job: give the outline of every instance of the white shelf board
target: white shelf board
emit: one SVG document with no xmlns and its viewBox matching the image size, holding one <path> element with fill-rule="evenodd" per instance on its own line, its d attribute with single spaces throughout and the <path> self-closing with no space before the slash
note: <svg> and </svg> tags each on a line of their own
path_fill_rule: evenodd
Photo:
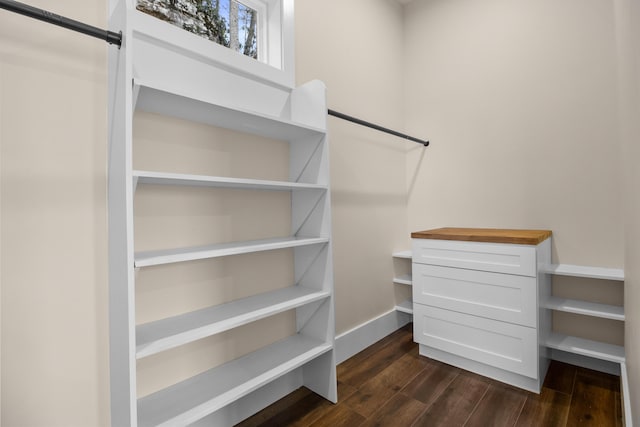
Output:
<svg viewBox="0 0 640 427">
<path fill-rule="evenodd" d="M 624 270 L 620 269 L 595 267 L 564 264 L 551 264 L 541 268 L 541 272 L 557 275 L 591 278 L 620 281 L 624 281 Z"/>
<path fill-rule="evenodd" d="M 413 303 L 411 299 L 408 299 L 396 305 L 396 310 L 402 312 L 409 314 L 413 314 Z"/>
<path fill-rule="evenodd" d="M 227 256 L 295 247 L 327 243 L 330 238 L 320 237 L 290 237 L 286 238 L 275 238 L 250 241 L 225 243 L 205 246 L 155 251 L 139 252 L 135 254 L 135 267 L 145 267 L 172 263 Z"/>
<path fill-rule="evenodd" d="M 410 274 L 406 274 L 401 276 L 393 278 L 393 282 L 397 284 L 412 285 L 412 275 Z"/>
<path fill-rule="evenodd" d="M 205 372 L 138 400 L 138 414 L 139 426 L 164 426 L 187 425 L 195 422 L 281 376 L 299 367 L 332 349 L 331 344 L 325 343 L 300 335 L 295 335 Z"/>
<path fill-rule="evenodd" d="M 137 99 L 136 108 L 145 111 L 192 121 L 280 140 L 290 141 L 307 137 L 322 137 L 326 133 L 324 129 L 299 123 L 283 118 L 226 106 L 222 106 L 208 101 L 198 94 L 179 93 L 179 91 L 167 89 L 151 82 L 134 79 L 134 89 L 139 90 Z"/>
<path fill-rule="evenodd" d="M 327 190 L 327 186 L 316 184 L 276 181 L 209 176 L 143 171 L 136 171 L 133 171 L 133 177 L 138 179 L 138 184 L 171 185 L 200 186 L 228 188 L 235 189 L 250 189 L 267 190 L 286 191 L 302 189 L 321 190 Z"/>
<path fill-rule="evenodd" d="M 404 250 L 406 251 L 401 251 L 395 252 L 391 255 L 395 258 L 399 258 L 412 259 L 412 251 L 410 250 Z"/>
<path fill-rule="evenodd" d="M 136 331 L 137 342 L 136 355 L 138 359 L 148 356 L 255 321 L 272 315 L 326 298 L 330 297 L 330 292 L 307 288 L 300 286 L 293 286 L 271 292 L 264 293 L 223 304 L 137 326 Z"/>
<path fill-rule="evenodd" d="M 595 358 L 616 363 L 624 363 L 625 357 L 624 347 L 595 341 L 555 333 L 551 333 L 546 342 L 544 343 L 546 347 Z"/>
<path fill-rule="evenodd" d="M 570 299 L 561 298 L 552 296 L 544 303 L 544 307 L 555 310 L 560 311 L 590 316 L 623 321 L 625 320 L 624 309 L 622 306 L 617 306 Z"/>
</svg>

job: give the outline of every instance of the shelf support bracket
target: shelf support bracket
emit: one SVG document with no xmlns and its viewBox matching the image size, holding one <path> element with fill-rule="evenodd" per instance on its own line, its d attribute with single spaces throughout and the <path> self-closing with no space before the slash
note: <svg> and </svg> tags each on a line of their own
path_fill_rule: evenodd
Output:
<svg viewBox="0 0 640 427">
<path fill-rule="evenodd" d="M 327 192 L 326 191 L 321 193 L 317 199 L 312 207 L 308 212 L 304 219 L 297 228 L 293 234 L 295 236 L 299 235 L 298 234 L 307 222 L 318 206 L 323 198 L 327 196 Z"/>
<path fill-rule="evenodd" d="M 324 137 L 321 137 L 318 141 L 316 145 L 308 159 L 298 175 L 295 180 L 295 182 L 300 182 L 301 177 L 302 177 L 310 164 L 312 159 L 314 158 L 322 144 Z"/>
<path fill-rule="evenodd" d="M 133 195 L 136 192 L 139 178 L 137 177 L 133 177 L 132 180 L 132 185 Z"/>
</svg>

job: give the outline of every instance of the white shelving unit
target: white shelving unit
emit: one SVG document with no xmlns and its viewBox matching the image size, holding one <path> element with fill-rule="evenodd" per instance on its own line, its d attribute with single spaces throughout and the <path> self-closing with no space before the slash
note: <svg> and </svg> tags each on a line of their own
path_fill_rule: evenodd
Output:
<svg viewBox="0 0 640 427">
<path fill-rule="evenodd" d="M 111 418 L 113 426 L 185 425 L 199 422 L 209 425 L 233 425 L 303 385 L 332 402 L 337 401 L 334 343 L 334 314 L 329 185 L 328 144 L 326 132 L 327 105 L 324 84 L 316 81 L 295 88 L 284 78 L 268 79 L 277 73 L 271 66 L 246 58 L 234 58 L 232 67 L 210 54 L 222 48 L 138 12 L 132 0 L 110 0 L 110 25 L 122 29 L 125 42 L 121 50 L 110 50 L 110 126 L 109 203 Z M 288 191 L 291 195 L 291 230 L 290 235 L 249 241 L 213 242 L 209 245 L 136 252 L 133 229 L 135 191 L 144 185 L 224 188 L 234 190 Z M 133 169 L 133 116 L 136 111 L 145 111 L 289 143 L 289 176 L 287 181 L 262 180 L 242 177 L 209 176 Z M 136 325 L 136 269 L 267 251 L 290 249 L 293 254 L 293 281 L 274 291 L 266 291 L 198 310 Z M 137 361 L 251 323 L 260 328 L 260 320 L 290 310 L 295 311 L 295 334 L 143 397 L 137 395 Z M 233 71 L 234 67 L 245 62 L 254 70 L 265 69 L 265 74 Z M 278 4 L 290 8 L 293 2 L 286 0 Z M 226 58 L 231 53 L 224 50 L 221 57 Z"/>
<path fill-rule="evenodd" d="M 411 286 L 412 284 L 412 278 L 411 274 L 404 274 L 393 278 L 393 283 L 407 285 Z"/>
<path fill-rule="evenodd" d="M 410 263 L 409 265 L 409 273 L 398 274 L 393 277 L 393 283 L 403 285 L 412 286 L 412 276 L 410 270 Z M 396 310 L 400 312 L 406 313 L 412 315 L 413 313 L 413 302 L 411 298 L 409 298 L 396 305 Z M 393 258 L 401 259 L 405 260 L 406 258 L 410 262 L 412 258 L 412 254 L 411 250 L 395 252 L 392 255 Z"/>
<path fill-rule="evenodd" d="M 181 262 L 243 254 L 311 245 L 324 244 L 329 243 L 329 238 L 323 237 L 294 237 L 265 239 L 252 241 L 234 242 L 204 246 L 172 249 L 156 251 L 140 252 L 135 254 L 135 268 L 146 267 Z"/>
<path fill-rule="evenodd" d="M 329 298 L 331 295 L 329 291 L 310 289 L 300 286 L 294 286 L 274 291 L 256 295 L 177 316 L 137 326 L 136 331 L 136 358 L 139 359 L 203 338 L 301 306 Z"/>
<path fill-rule="evenodd" d="M 195 175 L 141 171 L 133 170 L 133 177 L 136 184 L 177 185 L 211 187 L 238 189 L 249 189 L 279 191 L 304 190 L 302 189 L 313 190 L 326 191 L 326 186 L 315 184 L 308 184 L 304 183 L 235 178 Z"/>
<path fill-rule="evenodd" d="M 406 251 L 401 251 L 395 252 L 391 255 L 395 258 L 400 258 L 412 260 L 412 251 L 410 250 L 404 250 Z"/>
<path fill-rule="evenodd" d="M 138 410 L 140 421 L 138 425 L 142 427 L 151 426 L 187 425 L 196 422 L 234 402 L 273 380 L 333 350 L 331 345 L 299 335 L 281 341 L 243 357 L 212 369 L 138 401 Z"/>
<path fill-rule="evenodd" d="M 609 319 L 623 321 L 625 320 L 624 307 L 611 305 L 595 303 L 585 301 L 555 297 L 551 297 L 545 302 L 545 307 L 556 311 L 560 311 L 589 316 Z"/>
<path fill-rule="evenodd" d="M 557 333 L 551 333 L 544 343 L 548 348 L 615 363 L 624 363 L 625 359 L 624 347 Z M 543 307 L 556 311 L 560 311 L 588 316 L 621 321 L 625 321 L 624 307 L 573 299 L 569 299 L 550 296 L 546 301 L 542 302 Z M 620 269 L 605 268 L 564 264 L 552 264 L 540 269 L 545 273 L 557 275 L 618 281 L 624 281 L 624 271 Z"/>
<path fill-rule="evenodd" d="M 546 346 L 550 348 L 612 362 L 617 363 L 623 363 L 625 359 L 624 347 L 566 335 L 551 333 L 546 342 Z"/>
<path fill-rule="evenodd" d="M 410 299 L 402 302 L 395 306 L 397 311 L 406 313 L 412 315 L 413 313 L 413 304 L 411 300 Z"/>
<path fill-rule="evenodd" d="M 563 264 L 551 264 L 542 269 L 543 272 L 555 275 L 558 275 L 589 278 L 608 280 L 624 281 L 624 271 L 621 269 L 606 268 Z"/>
</svg>

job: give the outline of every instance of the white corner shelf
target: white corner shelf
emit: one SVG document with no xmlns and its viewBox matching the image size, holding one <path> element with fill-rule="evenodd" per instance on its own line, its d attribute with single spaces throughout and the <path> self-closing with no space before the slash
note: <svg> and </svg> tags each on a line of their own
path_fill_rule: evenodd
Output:
<svg viewBox="0 0 640 427">
<path fill-rule="evenodd" d="M 220 409 L 268 383 L 333 349 L 331 345 L 298 334 L 217 367 L 138 400 L 138 410 L 139 426 L 163 426 L 186 425 L 193 423 Z"/>
<path fill-rule="evenodd" d="M 326 134 L 325 130 L 301 123 L 294 122 L 286 118 L 271 116 L 252 111 L 220 105 L 203 98 L 201 94 L 188 94 L 175 90 L 164 88 L 160 85 L 134 78 L 134 94 L 137 94 L 136 109 L 159 114 L 252 134 L 274 139 L 292 141 L 309 137 L 321 137 Z"/>
<path fill-rule="evenodd" d="M 616 363 L 623 363 L 625 360 L 625 354 L 624 347 L 585 339 L 556 333 L 551 333 L 544 344 L 546 347 L 603 360 Z"/>
<path fill-rule="evenodd" d="M 273 250 L 320 244 L 325 244 L 329 242 L 329 238 L 323 237 L 289 237 L 287 238 L 278 238 L 264 239 L 252 241 L 236 242 L 195 247 L 143 252 L 139 252 L 135 254 L 135 268 L 146 267 L 188 261 L 220 257 Z"/>
<path fill-rule="evenodd" d="M 248 189 L 278 191 L 307 190 L 314 190 L 327 191 L 327 186 L 316 184 L 250 179 L 210 176 L 144 171 L 135 170 L 132 177 L 137 180 L 137 184 L 164 185 L 195 186 L 237 189 Z"/>
<path fill-rule="evenodd" d="M 251 322 L 311 303 L 328 298 L 331 294 L 327 291 L 311 289 L 300 286 L 292 286 L 278 290 L 259 294 L 227 303 L 164 319 L 136 326 L 136 358 L 140 359 L 191 342 L 226 331 Z"/>
<path fill-rule="evenodd" d="M 561 298 L 552 296 L 543 304 L 545 308 L 548 308 L 553 310 L 589 316 L 621 321 L 625 321 L 624 309 L 622 306 L 618 306 L 603 304 L 571 299 Z"/>
<path fill-rule="evenodd" d="M 551 333 L 545 344 L 549 348 L 560 350 L 571 353 L 616 363 L 623 363 L 625 359 L 624 347 L 577 337 L 564 335 L 556 333 Z M 547 300 L 541 303 L 546 309 L 577 314 L 594 317 L 621 321 L 625 321 L 624 307 L 573 299 L 562 298 L 550 295 Z M 540 268 L 540 272 L 556 275 L 604 280 L 624 281 L 624 271 L 620 269 L 564 264 L 549 264 Z"/>
<path fill-rule="evenodd" d="M 413 313 L 413 303 L 411 298 L 406 300 L 399 303 L 395 306 L 396 311 L 406 313 L 412 315 Z M 393 277 L 393 283 L 396 284 L 412 286 L 412 273 L 397 275 Z M 405 250 L 392 253 L 393 258 L 403 259 L 407 259 L 411 262 L 412 256 L 412 250 Z"/>
<path fill-rule="evenodd" d="M 401 251 L 395 252 L 391 255 L 395 258 L 412 259 L 412 251 L 410 250 L 404 250 L 406 251 Z"/>
<path fill-rule="evenodd" d="M 550 264 L 541 268 L 542 272 L 550 274 L 568 276 L 589 278 L 619 281 L 624 281 L 624 270 L 620 269 L 595 267 L 566 264 Z"/>
<path fill-rule="evenodd" d="M 407 285 L 411 286 L 412 284 L 412 278 L 411 274 L 406 274 L 404 275 L 398 276 L 393 278 L 393 283 Z"/>
<path fill-rule="evenodd" d="M 413 303 L 411 299 L 409 299 L 400 303 L 395 307 L 397 311 L 413 315 Z"/>
</svg>

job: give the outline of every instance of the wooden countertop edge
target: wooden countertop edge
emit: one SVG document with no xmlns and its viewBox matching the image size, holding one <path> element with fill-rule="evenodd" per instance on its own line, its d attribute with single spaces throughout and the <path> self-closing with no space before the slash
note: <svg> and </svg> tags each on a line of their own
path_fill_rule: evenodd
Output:
<svg viewBox="0 0 640 427">
<path fill-rule="evenodd" d="M 478 229 L 456 228 L 442 228 L 432 230 L 420 231 L 411 233 L 411 238 L 442 240 L 465 241 L 475 242 L 498 243 L 520 244 L 529 245 L 537 245 L 552 236 L 552 230 L 523 230 L 501 229 Z"/>
</svg>

